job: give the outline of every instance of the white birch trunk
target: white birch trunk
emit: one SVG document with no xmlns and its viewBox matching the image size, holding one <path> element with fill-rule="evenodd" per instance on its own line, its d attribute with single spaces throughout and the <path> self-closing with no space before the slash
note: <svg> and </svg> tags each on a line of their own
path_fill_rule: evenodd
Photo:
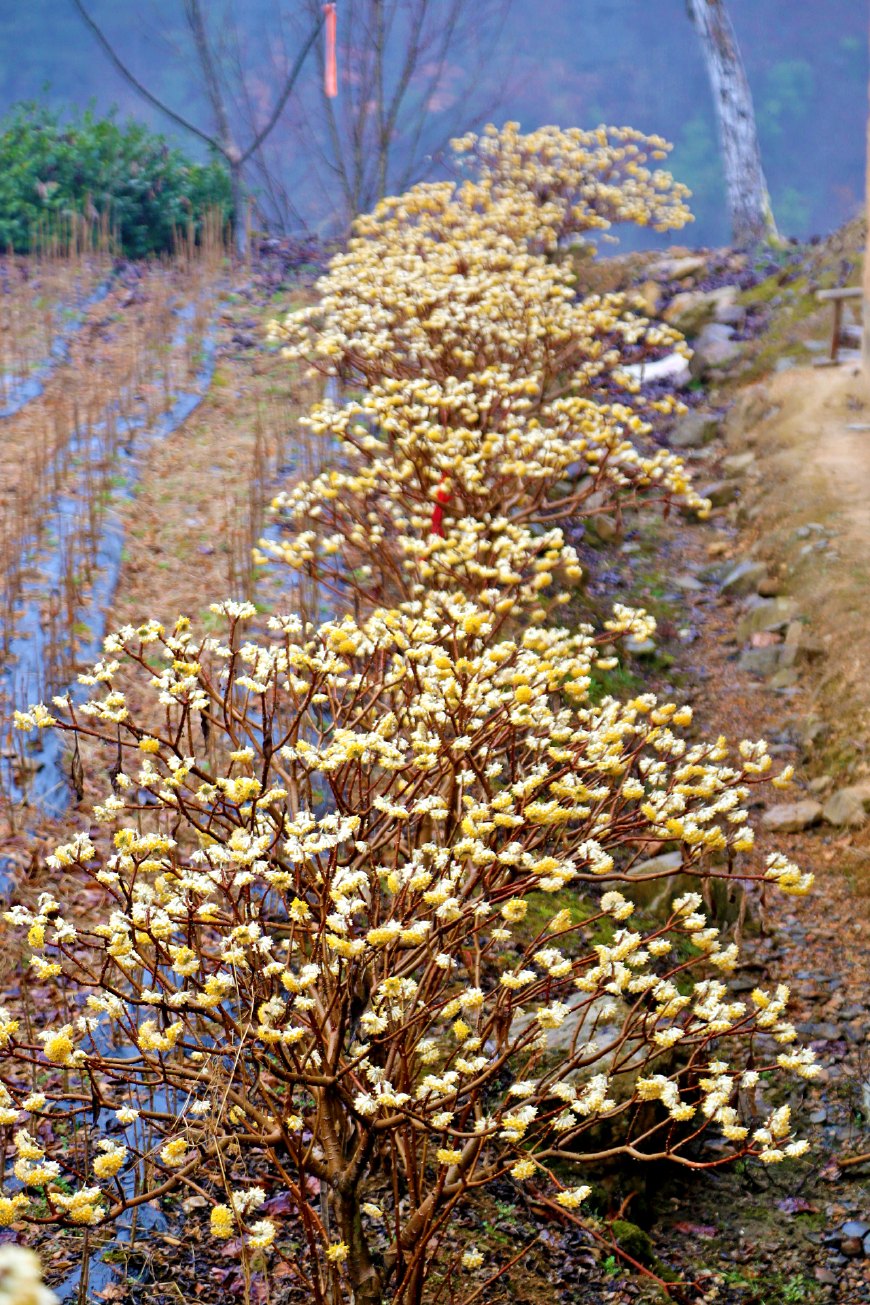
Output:
<svg viewBox="0 0 870 1305">
<path fill-rule="evenodd" d="M 760 154 L 752 96 L 736 37 L 723 0 L 687 0 L 687 8 L 698 34 L 707 70 L 717 116 L 734 244 L 741 247 L 776 238 L 777 234 Z"/>
<path fill-rule="evenodd" d="M 236 256 L 240 261 L 244 261 L 247 254 L 247 196 L 241 164 L 232 160 L 230 164 L 233 210 L 233 234 Z"/>
<path fill-rule="evenodd" d="M 870 379 L 870 116 L 868 116 L 867 135 L 866 192 L 866 201 L 865 218 L 867 230 L 863 276 L 863 304 L 862 349 L 864 366 L 866 377 Z M 870 102 L 870 83 L 868 83 L 868 102 Z"/>
</svg>

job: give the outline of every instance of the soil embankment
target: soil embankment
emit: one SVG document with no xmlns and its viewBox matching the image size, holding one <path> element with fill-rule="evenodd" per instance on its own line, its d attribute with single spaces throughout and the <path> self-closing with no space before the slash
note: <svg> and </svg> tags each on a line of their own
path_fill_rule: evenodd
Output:
<svg viewBox="0 0 870 1305">
<path fill-rule="evenodd" d="M 802 900 L 773 896 L 762 902 L 762 935 L 751 939 L 734 987 L 740 992 L 776 976 L 791 984 L 798 1035 L 813 1046 L 822 1066 L 821 1076 L 791 1103 L 813 1145 L 806 1162 L 777 1170 L 715 1173 L 687 1178 L 655 1233 L 671 1263 L 683 1264 L 685 1276 L 710 1287 L 703 1299 L 747 1303 L 827 1302 L 850 1305 L 870 1300 L 870 1082 L 867 920 L 870 909 L 870 711 L 867 704 L 870 666 L 870 388 L 853 361 L 834 367 L 788 366 L 736 392 L 724 429 L 727 442 L 695 454 L 697 468 L 732 477 L 728 505 L 714 514 L 712 538 L 691 533 L 683 543 L 691 625 L 697 633 L 685 669 L 702 722 L 736 735 L 768 738 L 773 752 L 796 765 L 796 785 L 783 804 L 761 812 L 759 851 L 781 850 L 817 876 L 813 895 Z"/>
</svg>

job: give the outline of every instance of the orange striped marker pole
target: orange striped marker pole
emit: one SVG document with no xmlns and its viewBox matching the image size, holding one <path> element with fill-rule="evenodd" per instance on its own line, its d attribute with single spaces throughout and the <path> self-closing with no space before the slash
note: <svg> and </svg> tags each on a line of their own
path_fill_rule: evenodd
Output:
<svg viewBox="0 0 870 1305">
<path fill-rule="evenodd" d="M 325 22 L 326 48 L 324 75 L 324 90 L 327 98 L 336 98 L 338 93 L 337 72 L 337 18 L 336 5 L 333 1 L 323 5 L 323 11 Z"/>
</svg>

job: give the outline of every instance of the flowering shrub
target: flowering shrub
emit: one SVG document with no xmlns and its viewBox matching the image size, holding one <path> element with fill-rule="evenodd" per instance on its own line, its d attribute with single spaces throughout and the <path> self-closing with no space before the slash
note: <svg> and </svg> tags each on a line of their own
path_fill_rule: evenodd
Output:
<svg viewBox="0 0 870 1305">
<path fill-rule="evenodd" d="M 286 527 L 300 532 L 260 541 L 262 553 L 314 574 L 331 587 L 340 586 L 351 572 L 364 590 L 371 581 L 380 600 L 428 587 L 462 558 L 500 556 L 501 571 L 462 566 L 463 586 L 506 582 L 527 564 L 514 555 L 518 547 L 535 567 L 538 591 L 549 583 L 546 556 L 561 560 L 569 578 L 579 579 L 576 557 L 552 531 L 544 540 L 532 536 L 527 528 L 608 512 L 620 515 L 641 501 L 683 502 L 704 515 L 710 506 L 692 488 L 681 460 L 664 449 L 640 453 L 627 434 L 646 434 L 650 430 L 630 408 L 573 396 L 540 403 L 534 381 L 496 387 L 484 397 L 468 382 L 450 381 L 443 387 L 417 380 L 386 382 L 345 407 L 322 403 L 305 423 L 340 454 L 342 465 L 279 495 L 272 503 Z M 441 532 L 432 533 L 433 507 L 441 499 L 447 506 Z"/>
<path fill-rule="evenodd" d="M 75 927 L 50 893 L 5 917 L 25 932 L 49 1017 L 38 1031 L 10 1008 L 2 1026 L 3 1123 L 14 1129 L 16 1187 L 2 1196 L 4 1217 L 94 1223 L 115 1218 L 131 1204 L 208 1177 L 228 1190 L 211 1217 L 216 1237 L 243 1232 L 251 1249 L 268 1247 L 279 1235 L 273 1221 L 258 1216 L 264 1185 L 224 1179 L 237 1155 L 289 1194 L 310 1252 L 299 1273 L 320 1300 L 332 1275 L 362 1300 L 411 1299 L 431 1258 L 430 1243 L 464 1195 L 499 1175 L 552 1186 L 555 1199 L 571 1210 L 589 1189 L 559 1183 L 550 1164 L 596 1154 L 583 1138 L 604 1121 L 621 1137 L 613 1151 L 698 1165 L 697 1137 L 713 1125 L 731 1142 L 730 1154 L 772 1160 L 801 1153 L 785 1110 L 751 1121 L 737 1111 L 737 1095 L 769 1068 L 813 1075 L 812 1056 L 793 1049 L 784 988 L 735 1002 L 723 982 L 738 954 L 705 919 L 700 893 L 681 893 L 660 923 L 632 928 L 631 870 L 652 843 L 680 845 L 688 875 L 729 877 L 752 844 L 746 801 L 771 768 L 764 745 L 743 744 L 735 763 L 722 742 L 689 744 L 690 710 L 644 696 L 592 706 L 586 694 L 598 647 L 591 631 L 536 627 L 510 639 L 487 609 L 446 593 L 410 612 L 380 611 L 360 626 L 349 617 L 305 631 L 297 618 L 270 617 L 268 637 L 244 638 L 253 607 L 224 604 L 225 637 L 195 637 L 187 622 L 120 631 L 90 678 L 100 694 L 79 709 L 64 701 L 18 718 L 21 727 L 56 726 L 119 751 L 110 791 L 93 814 L 112 842 L 81 833 L 54 853 L 54 867 L 100 886 L 108 899 L 104 922 Z M 783 1050 L 748 1074 L 732 1066 L 727 1040 L 769 1030 Z M 151 685 L 135 719 L 115 682 L 124 673 Z M 809 881 L 779 859 L 760 875 L 802 892 Z M 143 1125 L 139 1145 L 113 1131 L 110 1114 Z M 72 1112 L 79 1124 L 73 1144 L 62 1125 Z M 47 1085 L 33 1094 L 34 1067 Z"/>
<path fill-rule="evenodd" d="M 705 515 L 710 506 L 694 492 L 680 458 L 642 444 L 650 432 L 624 364 L 662 349 L 686 347 L 676 331 L 635 314 L 621 295 L 594 296 L 578 302 L 569 271 L 547 261 L 565 234 L 629 221 L 666 230 L 689 221 L 685 187 L 645 164 L 666 157 L 667 142 L 624 128 L 585 132 L 546 128 L 525 137 L 512 122 L 453 142 L 459 165 L 476 173 L 473 180 L 417 186 L 358 219 L 348 252 L 333 259 L 317 305 L 270 326 L 288 356 L 311 360 L 315 370 L 367 384 L 361 399 L 344 406 L 324 402 L 304 421 L 336 456 L 339 465 L 277 497 L 273 506 L 292 535 L 262 540 L 259 561 L 276 556 L 347 599 L 349 576 L 354 600 L 399 601 L 441 587 L 474 594 L 499 585 L 502 605 L 536 603 L 533 620 L 544 619 L 543 591 L 554 579 L 580 580 L 576 553 L 552 530 L 543 542 L 536 530 L 572 518 L 622 512 L 643 498 L 682 503 Z M 648 405 L 666 413 L 680 406 L 670 395 Z"/>
<path fill-rule="evenodd" d="M 384 199 L 372 214 L 358 218 L 347 252 L 334 258 L 319 286 L 320 304 L 272 324 L 273 337 L 284 340 L 290 356 L 307 356 L 319 370 L 372 382 L 421 375 L 431 378 L 485 376 L 490 368 L 500 369 L 499 382 L 516 376 L 538 378 L 540 394 L 547 395 L 553 380 L 570 378 L 580 368 L 584 382 L 612 371 L 630 345 L 638 360 L 657 348 L 673 348 L 681 339 L 672 329 L 635 315 L 622 295 L 593 296 L 578 303 L 570 269 L 547 260 L 564 234 L 629 221 L 662 229 L 682 226 L 690 217 L 683 201 L 687 192 L 666 173 L 649 173 L 643 166 L 647 151 L 661 155 L 665 142 L 628 131 L 566 132 L 550 127 L 525 137 L 510 123 L 499 133 L 491 127 L 482 138 L 468 137 L 454 144 L 461 160 L 477 162 L 478 180 L 418 185 L 402 196 Z"/>
<path fill-rule="evenodd" d="M 648 136 L 633 129 L 602 126 L 591 131 L 547 126 L 523 136 L 517 122 L 508 122 L 500 131 L 490 126 L 480 135 L 470 133 L 452 143 L 461 166 L 472 172 L 495 197 L 522 191 L 532 196 L 539 207 L 553 213 L 556 238 L 591 230 L 606 230 L 615 224 L 628 223 L 661 231 L 680 228 L 693 219 L 686 203 L 690 192 L 664 170 L 647 166 L 664 160 L 672 147 L 660 136 Z"/>
<path fill-rule="evenodd" d="M 681 460 L 651 445 L 638 388 L 624 369 L 627 363 L 684 345 L 677 331 L 636 314 L 621 294 L 577 299 L 570 269 L 547 260 L 564 233 L 629 219 L 668 227 L 686 220 L 682 190 L 665 174 L 649 174 L 642 168 L 644 139 L 634 133 L 564 133 L 552 128 L 525 138 L 510 124 L 500 132 L 456 143 L 461 158 L 473 151 L 480 175 L 476 181 L 419 186 L 359 219 L 347 253 L 337 256 L 320 284 L 320 303 L 271 325 L 289 357 L 307 359 L 316 370 L 366 385 L 362 397 L 342 408 L 328 402 L 315 408 L 307 423 L 340 465 L 278 497 L 274 505 L 291 535 L 261 542 L 262 555 L 277 557 L 333 588 L 350 574 L 377 602 L 405 596 L 437 576 L 450 556 L 466 553 L 472 533 L 489 550 L 505 541 L 504 526 L 541 526 L 611 511 L 618 517 L 642 498 L 684 503 L 704 514 L 709 506 L 692 489 Z M 447 546 L 432 546 L 435 570 L 420 575 L 420 539 L 430 531 L 436 504 Z M 649 405 L 666 412 L 680 406 L 668 396 Z M 659 153 L 663 142 L 652 138 L 644 147 Z"/>
<path fill-rule="evenodd" d="M 42 1268 L 36 1255 L 22 1246 L 10 1242 L 0 1246 L 0 1305 L 58 1305 L 57 1297 L 42 1285 Z"/>
<path fill-rule="evenodd" d="M 312 508 L 312 517 L 335 533 L 307 530 L 291 538 L 261 540 L 260 562 L 275 558 L 316 578 L 319 585 L 340 599 L 348 597 L 348 576 L 357 602 L 378 603 L 388 592 L 409 603 L 436 590 L 462 591 L 485 607 L 500 627 L 508 615 L 522 611 L 534 622 L 544 621 L 552 605 L 570 602 L 570 590 L 553 591 L 554 582 L 579 582 L 583 575 L 575 550 L 565 543 L 560 528 L 533 535 L 530 530 L 501 517 L 482 523 L 468 519 L 452 524 L 448 534 L 415 535 L 395 533 L 399 528 L 389 504 L 378 504 L 379 512 L 354 511 L 355 502 L 331 512 L 328 499 Z M 655 621 L 640 611 L 638 616 L 647 637 L 655 632 Z"/>
<path fill-rule="evenodd" d="M 372 383 L 421 375 L 439 382 L 448 377 L 487 379 L 490 369 L 498 369 L 496 380 L 541 377 L 541 392 L 577 373 L 580 383 L 602 385 L 621 361 L 639 361 L 681 344 L 675 329 L 637 315 L 624 294 L 594 295 L 578 301 L 570 268 L 529 250 L 526 241 L 510 233 L 518 215 L 502 201 L 492 201 L 483 213 L 464 211 L 453 191 L 441 187 L 436 212 L 441 226 L 437 236 L 407 225 L 407 209 L 421 197 L 412 190 L 386 219 L 370 228 L 358 222 L 346 252 L 333 257 L 328 274 L 318 282 L 319 302 L 271 325 L 274 339 L 283 340 L 288 357 L 307 357 L 318 371 Z M 529 230 L 536 231 L 540 210 L 527 202 L 522 208 Z"/>
<path fill-rule="evenodd" d="M 618 512 L 642 496 L 703 506 L 673 457 L 639 447 L 648 430 L 618 369 L 632 350 L 674 341 L 611 299 L 575 303 L 562 273 L 544 258 L 563 233 L 628 215 L 674 224 L 682 198 L 641 170 L 641 138 L 538 134 L 527 144 L 511 129 L 462 146 L 482 162 L 480 182 L 418 189 L 381 207 L 327 277 L 320 335 L 299 318 L 280 328 L 294 350 L 368 387 L 351 405 L 315 407 L 309 425 L 340 453 L 340 465 L 279 499 L 293 535 L 262 545 L 359 608 L 314 626 L 295 613 L 259 622 L 251 604 L 215 604 L 222 634 L 196 635 L 188 619 L 120 630 L 84 681 L 95 692 L 80 708 L 64 697 L 16 715 L 20 729 L 59 728 L 87 758 L 111 755 L 110 789 L 92 811 L 95 825 L 56 849 L 52 869 L 103 894 L 101 918 L 77 922 L 50 892 L 5 914 L 26 938 L 41 1017 L 36 1027 L 26 997 L 1 1014 L 0 1123 L 11 1129 L 15 1158 L 0 1200 L 0 1221 L 107 1224 L 135 1205 L 189 1186 L 212 1200 L 211 1233 L 285 1258 L 316 1302 L 420 1302 L 433 1266 L 476 1273 L 484 1258 L 473 1244 L 447 1250 L 445 1231 L 459 1202 L 494 1179 L 529 1185 L 571 1213 L 591 1190 L 563 1176 L 605 1153 L 701 1167 L 748 1155 L 769 1163 L 804 1152 L 785 1107 L 771 1111 L 753 1092 L 761 1073 L 815 1075 L 811 1052 L 794 1048 L 785 987 L 735 1001 L 725 985 L 738 954 L 703 912 L 705 884 L 756 880 L 804 894 L 812 880 L 780 855 L 756 866 L 747 805 L 773 768 L 765 745 L 694 739 L 691 708 L 643 694 L 624 702 L 589 695 L 594 670 L 613 667 L 621 640 L 648 637 L 655 622 L 619 603 L 600 631 L 555 622 L 581 569 L 557 522 L 577 513 Z M 683 882 L 660 918 L 641 918 L 630 898 L 643 864 L 663 844 L 681 849 Z M 706 1160 L 698 1142 L 712 1128 L 724 1145 Z M 534 188 L 534 157 L 552 168 L 545 188 Z M 278 1187 L 285 1227 L 266 1204 Z"/>
</svg>

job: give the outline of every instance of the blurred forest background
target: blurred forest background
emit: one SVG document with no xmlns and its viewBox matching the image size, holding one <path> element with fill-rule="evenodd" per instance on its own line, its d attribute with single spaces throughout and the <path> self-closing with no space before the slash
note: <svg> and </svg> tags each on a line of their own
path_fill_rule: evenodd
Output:
<svg viewBox="0 0 870 1305">
<path fill-rule="evenodd" d="M 438 172 L 427 160 L 450 136 L 486 119 L 518 119 L 526 130 L 550 122 L 588 127 L 604 121 L 660 132 L 674 142 L 673 171 L 695 192 L 693 242 L 716 245 L 728 240 L 727 214 L 710 92 L 698 43 L 682 0 L 554 0 L 543 6 L 515 0 L 508 6 L 489 2 L 469 7 L 446 59 L 422 58 L 397 125 L 394 182 L 407 182 L 398 165 L 412 154 L 410 181 Z M 729 5 L 754 95 L 763 158 L 779 229 L 799 238 L 829 231 L 856 213 L 863 193 L 864 139 L 867 88 L 866 5 L 855 0 L 732 0 Z M 144 119 L 197 158 L 204 158 L 204 147 L 141 100 L 110 64 L 68 0 L 3 0 L 0 10 L 0 113 L 17 101 L 39 98 L 62 111 L 72 105 Z M 267 112 L 280 77 L 301 46 L 312 23 L 309 0 L 211 0 L 206 13 L 228 76 L 237 76 L 236 114 L 253 122 Z M 276 132 L 270 137 L 268 167 L 283 183 L 280 200 L 273 196 L 275 217 L 283 206 L 283 225 L 326 233 L 342 205 L 319 88 L 321 60 L 310 57 Z M 205 92 L 198 82 L 181 0 L 143 0 L 135 5 L 93 0 L 89 8 L 127 64 L 155 93 L 191 118 L 207 118 Z M 342 76 L 355 78 L 353 51 L 344 50 Z M 448 11 L 452 0 L 432 0 L 432 12 Z M 339 25 L 348 23 L 352 2 L 340 8 Z"/>
</svg>

